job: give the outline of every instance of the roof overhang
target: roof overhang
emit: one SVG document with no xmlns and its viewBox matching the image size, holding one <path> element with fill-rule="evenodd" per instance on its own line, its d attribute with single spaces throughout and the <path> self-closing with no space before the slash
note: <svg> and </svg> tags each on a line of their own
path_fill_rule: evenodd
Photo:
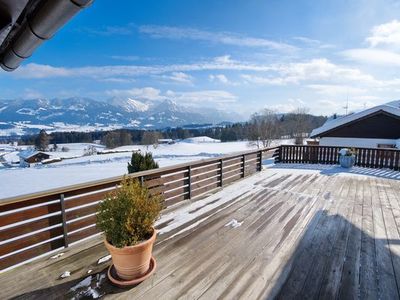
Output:
<svg viewBox="0 0 400 300">
<path fill-rule="evenodd" d="M 7 71 L 13 71 L 20 65 L 23 60 L 31 56 L 34 51 L 45 41 L 53 37 L 55 33 L 75 15 L 82 9 L 90 5 L 94 0 L 0 0 L 0 66 Z"/>
<path fill-rule="evenodd" d="M 389 105 L 381 105 L 379 106 L 373 107 L 369 109 L 340 118 L 327 122 L 322 126 L 313 130 L 310 135 L 311 138 L 316 138 L 326 134 L 341 127 L 346 126 L 370 117 L 377 114 L 383 113 L 400 119 L 400 109 Z"/>
</svg>

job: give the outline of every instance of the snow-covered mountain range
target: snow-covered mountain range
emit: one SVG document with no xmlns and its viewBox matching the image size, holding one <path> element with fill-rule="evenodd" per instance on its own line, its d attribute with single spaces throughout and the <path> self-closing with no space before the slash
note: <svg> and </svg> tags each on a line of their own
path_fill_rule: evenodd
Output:
<svg viewBox="0 0 400 300">
<path fill-rule="evenodd" d="M 229 113 L 219 110 L 207 108 L 192 108 L 180 105 L 171 100 L 165 100 L 161 102 L 144 102 L 129 98 L 113 98 L 106 101 L 100 101 L 88 98 L 74 97 L 65 99 L 24 99 L 0 100 L 0 135 L 25 134 L 37 132 L 40 128 L 44 128 L 50 131 L 63 130 L 87 131 L 88 130 L 120 128 L 139 128 L 156 129 L 206 123 L 216 124 L 228 121 L 241 121 L 241 117 L 233 113 Z"/>
</svg>

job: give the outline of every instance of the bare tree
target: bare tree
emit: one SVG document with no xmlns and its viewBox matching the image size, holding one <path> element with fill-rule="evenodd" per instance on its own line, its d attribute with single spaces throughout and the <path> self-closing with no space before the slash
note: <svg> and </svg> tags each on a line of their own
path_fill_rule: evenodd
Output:
<svg viewBox="0 0 400 300">
<path fill-rule="evenodd" d="M 267 147 L 271 145 L 273 139 L 277 138 L 279 135 L 279 120 L 277 115 L 275 111 L 269 109 L 265 109 L 260 113 L 256 113 L 251 116 L 250 125 L 251 123 L 250 136 L 251 141 L 252 139 L 252 144 L 256 144 L 258 148 Z"/>
<path fill-rule="evenodd" d="M 153 145 L 155 149 L 158 145 L 158 140 L 163 137 L 162 136 L 160 132 L 156 131 L 145 131 L 143 134 L 141 142 L 142 144 L 147 146 L 147 148 L 151 145 Z"/>
<path fill-rule="evenodd" d="M 303 144 L 304 138 L 308 136 L 310 124 L 309 111 L 309 109 L 305 107 L 300 107 L 291 112 L 293 116 L 293 135 L 295 138 L 295 143 L 301 145 Z"/>
</svg>

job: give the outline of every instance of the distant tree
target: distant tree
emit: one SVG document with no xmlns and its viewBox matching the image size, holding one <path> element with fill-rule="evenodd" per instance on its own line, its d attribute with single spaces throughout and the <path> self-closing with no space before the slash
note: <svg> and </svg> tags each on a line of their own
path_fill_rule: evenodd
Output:
<svg viewBox="0 0 400 300">
<path fill-rule="evenodd" d="M 156 148 L 158 144 L 158 141 L 161 137 L 162 139 L 162 134 L 160 132 L 156 131 L 145 131 L 143 134 L 141 144 L 146 145 L 147 147 L 151 145 L 154 145 L 155 147 Z"/>
<path fill-rule="evenodd" d="M 132 138 L 131 134 L 127 131 L 123 131 L 119 130 L 120 131 L 116 131 L 108 132 L 102 139 L 102 143 L 108 148 L 113 148 L 121 146 L 128 145 L 132 144 Z"/>
<path fill-rule="evenodd" d="M 299 145 L 303 144 L 304 137 L 309 135 L 308 134 L 310 129 L 310 125 L 309 110 L 308 108 L 300 107 L 299 107 L 292 112 L 293 118 L 293 128 L 292 130 L 294 134 L 293 134 L 295 138 L 295 143 Z"/>
<path fill-rule="evenodd" d="M 49 143 L 49 137 L 44 129 L 42 129 L 37 137 L 36 137 L 35 141 L 35 145 L 37 150 L 45 151 L 48 147 Z"/>
<path fill-rule="evenodd" d="M 54 153 L 56 150 L 57 152 L 58 146 L 54 141 L 53 145 L 53 149 Z"/>
<path fill-rule="evenodd" d="M 275 111 L 267 109 L 265 109 L 260 113 L 256 113 L 251 116 L 249 137 L 252 142 L 250 143 L 257 145 L 258 148 L 263 147 L 269 147 L 271 144 L 273 139 L 279 138 L 279 122 L 278 117 Z"/>
<path fill-rule="evenodd" d="M 139 152 L 133 152 L 132 155 L 130 164 L 128 161 L 128 173 L 132 173 L 142 171 L 153 169 L 155 169 L 159 167 L 157 163 L 158 162 L 155 162 L 151 153 L 142 154 Z"/>
<path fill-rule="evenodd" d="M 84 154 L 82 155 L 86 156 L 89 156 L 97 154 L 97 148 L 95 146 L 91 145 L 90 145 L 84 149 Z"/>
</svg>

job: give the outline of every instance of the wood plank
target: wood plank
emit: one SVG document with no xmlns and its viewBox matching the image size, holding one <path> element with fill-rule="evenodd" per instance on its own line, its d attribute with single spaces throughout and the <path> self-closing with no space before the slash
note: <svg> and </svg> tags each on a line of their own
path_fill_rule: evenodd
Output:
<svg viewBox="0 0 400 300">
<path fill-rule="evenodd" d="M 192 183 L 195 183 L 202 180 L 212 177 L 216 176 L 220 176 L 220 168 L 218 167 L 219 168 L 210 172 L 195 176 L 192 176 Z"/>
<path fill-rule="evenodd" d="M 242 164 L 238 165 L 236 165 L 228 167 L 225 167 L 225 165 L 223 170 L 224 174 L 224 175 L 230 173 L 230 172 L 234 172 L 239 173 L 237 172 L 242 172 L 243 168 Z"/>
<path fill-rule="evenodd" d="M 165 197 L 168 198 L 174 197 L 179 195 L 184 194 L 189 192 L 189 188 L 186 186 L 182 187 L 181 187 L 171 191 L 166 191 L 165 193 Z"/>
<path fill-rule="evenodd" d="M 31 208 L 27 210 L 20 211 L 8 214 L 5 216 L 7 217 L 3 216 L 0 218 L 0 227 L 6 226 L 12 224 L 19 222 L 24 221 L 31 219 L 60 211 L 60 204 L 58 203 L 51 203 L 53 204 L 48 204 L 43 206 Z"/>
<path fill-rule="evenodd" d="M 69 234 L 68 235 L 68 239 L 69 243 L 73 243 L 83 239 L 91 236 L 100 232 L 100 230 L 95 227 L 97 226 L 93 226 L 88 228 Z"/>
<path fill-rule="evenodd" d="M 211 184 L 219 182 L 219 177 L 212 177 L 205 180 L 198 182 L 194 183 L 193 182 L 191 186 L 192 190 L 198 189 Z"/>
<path fill-rule="evenodd" d="M 396 211 L 396 216 L 400 216 L 399 204 L 398 203 L 391 192 L 387 192 L 387 188 L 392 186 L 384 181 L 377 180 L 377 185 L 379 196 L 380 203 L 386 232 L 388 247 L 386 250 L 389 254 L 391 258 L 392 268 L 393 266 L 394 279 L 396 280 L 397 292 L 397 297 L 400 298 L 400 290 L 399 286 L 400 280 L 400 251 L 399 246 L 400 236 L 397 224 L 394 215 Z"/>
<path fill-rule="evenodd" d="M 364 193 L 364 197 L 365 199 L 363 207 L 361 252 L 360 261 L 360 295 L 361 299 L 378 299 L 378 289 L 377 282 L 378 280 L 376 270 L 376 257 L 374 236 L 373 211 L 373 198 L 375 201 L 375 196 L 373 196 L 369 179 L 363 181 Z"/>
<path fill-rule="evenodd" d="M 96 213 L 99 205 L 99 203 L 81 208 L 79 208 L 74 210 L 66 211 L 66 217 L 67 221 L 70 221 L 74 219 L 86 216 L 90 214 Z"/>
<path fill-rule="evenodd" d="M 2 213 L 10 211 L 17 209 L 23 208 L 35 205 L 37 205 L 52 201 L 59 200 L 59 195 L 48 195 L 50 196 L 37 197 L 21 201 L 8 204 L 2 204 L 1 200 L 0 202 L 0 213 Z"/>
<path fill-rule="evenodd" d="M 212 171 L 219 169 L 219 161 L 218 163 L 214 163 L 210 165 L 207 165 L 201 168 L 197 169 L 192 169 L 191 171 L 191 175 L 193 176 L 201 174 Z"/>
<path fill-rule="evenodd" d="M 40 245 L 9 256 L 0 259 L 0 270 L 7 268 L 16 264 L 35 257 L 53 250 L 63 247 L 64 245 L 63 237 L 60 238 Z"/>
<path fill-rule="evenodd" d="M 362 198 L 362 192 L 361 188 L 357 188 L 356 191 L 349 191 L 348 203 L 343 203 L 343 207 L 347 206 L 350 208 L 343 214 L 338 214 L 342 219 L 340 228 L 338 228 L 338 234 L 336 239 L 333 243 L 333 250 L 330 259 L 328 260 L 324 270 L 321 275 L 322 279 L 320 288 L 318 298 L 323 299 L 336 299 L 338 295 L 340 283 L 341 283 L 342 272 L 345 260 L 342 258 L 345 257 L 348 244 L 354 242 L 349 239 L 352 227 L 351 221 L 354 220 L 354 212 L 356 208 L 356 204 L 355 197 Z"/>
<path fill-rule="evenodd" d="M 337 223 L 334 217 L 329 217 L 335 214 L 341 202 L 343 201 L 344 197 L 340 197 L 332 204 L 333 208 L 328 211 L 325 210 L 321 212 L 322 216 L 315 228 L 310 232 L 305 233 L 306 237 L 301 242 L 298 252 L 295 256 L 293 266 L 288 277 L 282 286 L 278 298 L 283 299 L 293 299 L 301 296 L 302 289 L 309 273 L 313 265 L 313 262 L 318 252 L 319 246 L 322 240 L 324 240 Z M 346 181 L 341 188 L 341 192 L 347 193 L 349 189 L 349 185 Z"/>
<path fill-rule="evenodd" d="M 202 187 L 198 189 L 192 191 L 192 196 L 193 198 L 208 192 L 212 191 L 214 189 L 219 188 L 219 182 L 215 182 Z"/>
<path fill-rule="evenodd" d="M 48 217 L 34 221 L 23 224 L 5 229 L 0 229 L 0 241 L 4 241 L 8 239 L 26 234 L 35 231 L 49 227 L 54 225 L 61 224 L 62 222 L 61 215 L 57 215 L 49 217 Z"/>
<path fill-rule="evenodd" d="M 382 208 L 379 199 L 373 202 L 373 210 L 375 241 L 376 260 L 377 276 L 379 278 L 378 282 L 379 298 L 382 299 L 395 299 L 399 297 L 390 252 L 388 251 L 389 247 L 386 230 L 385 223 L 383 216 Z M 376 180 L 371 178 L 371 186 L 373 190 L 375 195 L 379 195 L 379 193 Z"/>
<path fill-rule="evenodd" d="M 50 229 L 44 231 L 27 236 L 7 243 L 0 245 L 0 256 L 2 256 L 13 252 L 39 243 L 56 237 L 62 235 L 63 231 L 62 227 L 58 227 Z"/>
<path fill-rule="evenodd" d="M 164 184 L 166 184 L 170 182 L 175 181 L 181 180 L 187 178 L 189 174 L 186 170 L 185 172 L 183 172 L 166 176 L 162 177 L 164 181 Z"/>
<path fill-rule="evenodd" d="M 115 193 L 115 189 L 110 191 L 102 191 L 87 195 L 83 195 L 73 199 L 65 199 L 65 208 L 68 209 L 76 207 L 94 202 L 104 200 L 108 194 L 112 193 L 114 191 Z"/>
<path fill-rule="evenodd" d="M 71 232 L 79 229 L 96 223 L 96 215 L 92 215 L 92 216 L 87 217 L 79 220 L 68 223 L 67 224 L 67 232 Z"/>
</svg>

